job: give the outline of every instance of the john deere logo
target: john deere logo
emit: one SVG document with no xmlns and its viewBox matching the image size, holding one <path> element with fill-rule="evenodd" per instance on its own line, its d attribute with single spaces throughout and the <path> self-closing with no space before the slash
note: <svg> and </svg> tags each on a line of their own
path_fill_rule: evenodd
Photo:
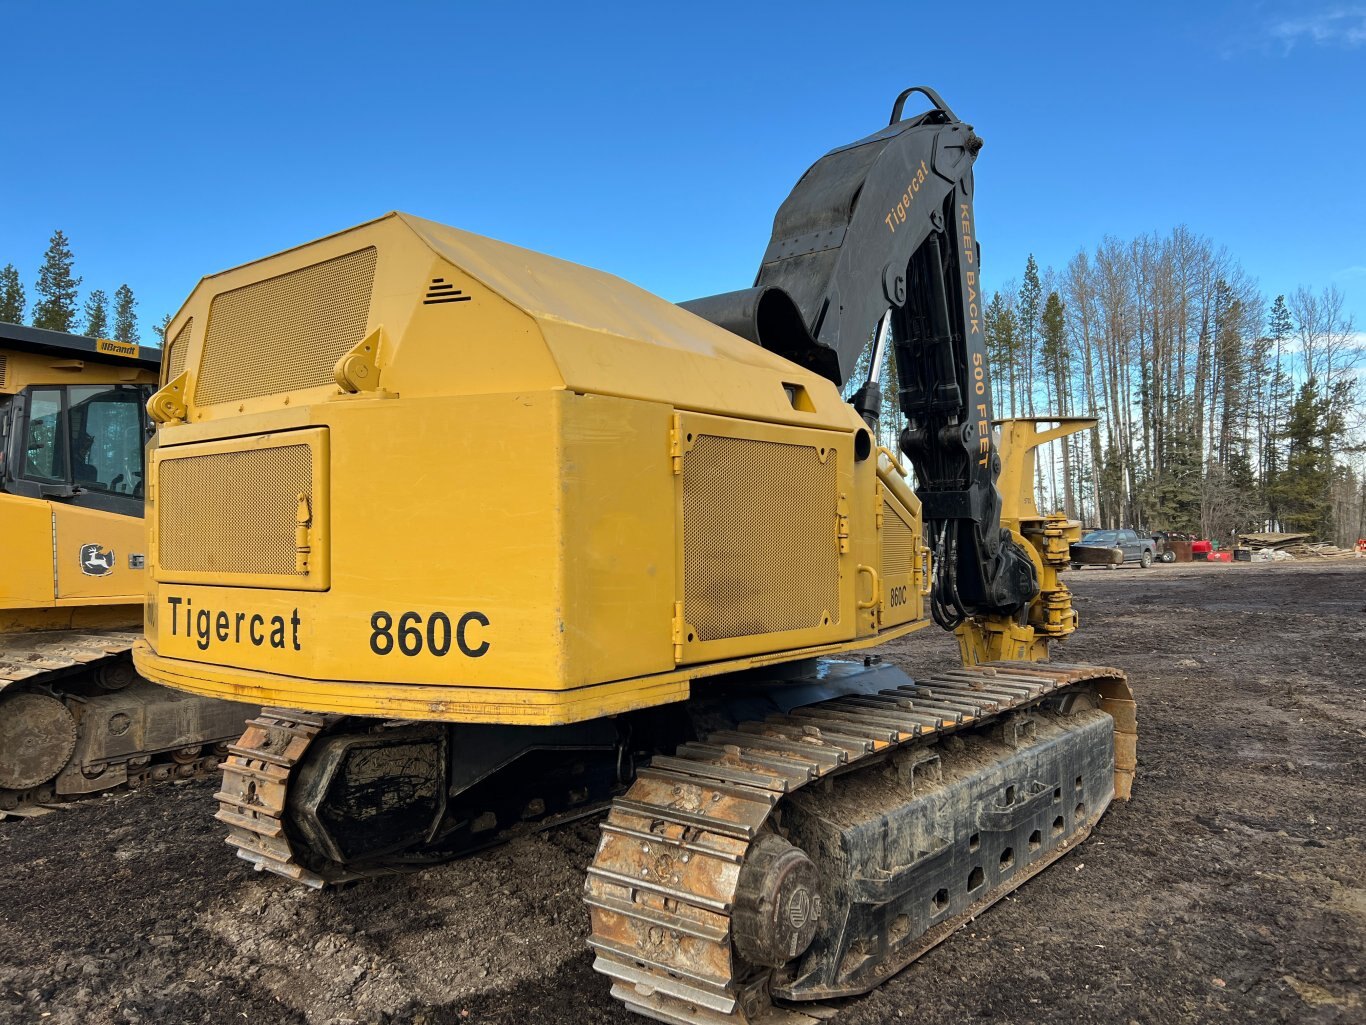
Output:
<svg viewBox="0 0 1366 1025">
<path fill-rule="evenodd" d="M 100 544 L 84 544 L 80 550 L 80 564 L 82 572 L 87 575 L 96 576 L 102 576 L 109 575 L 113 570 L 115 563 L 115 553 L 111 550 L 104 549 Z"/>
</svg>

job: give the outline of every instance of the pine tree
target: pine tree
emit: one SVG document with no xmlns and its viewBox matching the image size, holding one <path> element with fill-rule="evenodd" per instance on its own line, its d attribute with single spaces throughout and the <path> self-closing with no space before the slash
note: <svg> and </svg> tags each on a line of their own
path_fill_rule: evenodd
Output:
<svg viewBox="0 0 1366 1025">
<path fill-rule="evenodd" d="M 1283 293 L 1275 298 L 1269 320 L 1269 334 L 1275 346 L 1269 388 L 1268 440 L 1262 483 L 1268 514 L 1273 523 L 1280 524 L 1279 494 L 1276 483 L 1281 467 L 1278 445 L 1284 440 L 1284 425 L 1287 412 L 1293 400 L 1291 377 L 1284 368 L 1284 355 L 1285 345 L 1293 330 L 1293 320 Z"/>
<path fill-rule="evenodd" d="M 984 317 L 985 339 L 992 376 L 995 385 L 994 399 L 997 415 L 1015 414 L 1015 389 L 1016 351 L 1018 347 L 1017 319 L 1014 308 L 1004 300 L 999 291 L 994 293 L 986 308 Z M 1005 399 L 1001 394 L 1003 384 L 1006 392 Z"/>
<path fill-rule="evenodd" d="M 1028 415 L 1034 415 L 1034 369 L 1041 308 L 1042 289 L 1036 260 L 1031 252 L 1027 259 L 1023 282 L 1018 293 L 1018 304 L 1019 344 L 1016 352 L 1022 375 L 1021 385 L 1023 410 Z"/>
<path fill-rule="evenodd" d="M 135 309 L 137 302 L 130 287 L 122 283 L 114 293 L 114 339 L 123 342 L 139 343 L 140 339 Z"/>
<path fill-rule="evenodd" d="M 1202 492 L 1203 471 L 1199 452 L 1195 445 L 1193 432 L 1179 431 L 1171 436 L 1166 460 L 1160 472 L 1143 482 L 1143 504 L 1151 522 L 1162 524 L 1167 529 L 1191 532 L 1201 532 Z"/>
<path fill-rule="evenodd" d="M 1112 433 L 1108 439 L 1103 463 L 1096 473 L 1096 485 L 1099 516 L 1099 526 L 1112 528 L 1120 526 L 1123 518 L 1124 492 L 1124 465 L 1120 456 L 1116 436 Z"/>
<path fill-rule="evenodd" d="M 1293 531 L 1303 531 L 1325 540 L 1333 536 L 1331 493 L 1333 469 L 1328 440 L 1342 429 L 1342 416 L 1334 413 L 1332 400 L 1321 396 L 1317 380 L 1311 376 L 1302 386 L 1288 412 L 1285 430 L 1288 446 L 1284 468 L 1273 484 L 1272 493 L 1286 528 Z"/>
<path fill-rule="evenodd" d="M 1053 393 L 1053 408 L 1050 412 L 1065 416 L 1070 413 L 1067 391 L 1071 360 L 1065 332 L 1065 307 L 1058 292 L 1054 290 L 1047 295 L 1041 317 L 1042 340 L 1040 353 Z M 1060 442 L 1063 468 L 1062 509 L 1069 518 L 1075 516 L 1072 474 L 1072 453 L 1071 438 Z M 1054 486 L 1055 505 L 1057 497 L 1056 480 Z M 1054 465 L 1050 456 L 1050 464 Z"/>
<path fill-rule="evenodd" d="M 1241 331 L 1244 312 L 1241 300 L 1232 296 L 1231 290 L 1225 297 L 1214 339 L 1211 408 L 1211 425 L 1218 428 L 1211 435 L 1210 443 L 1222 468 L 1228 468 L 1235 453 L 1246 459 L 1247 447 L 1246 426 L 1249 418 L 1250 396 L 1247 386 L 1246 347 Z"/>
<path fill-rule="evenodd" d="M 1037 263 L 1032 253 L 1028 255 L 1022 283 L 1019 292 L 1019 314 L 1021 325 L 1027 334 L 1032 336 L 1037 329 L 1042 290 Z"/>
<path fill-rule="evenodd" d="M 164 347 L 169 339 L 167 337 L 167 332 L 173 319 L 172 314 L 166 313 L 156 327 L 156 337 L 155 341 L 158 346 Z"/>
<path fill-rule="evenodd" d="M 27 299 L 17 270 L 12 263 L 0 268 L 0 322 L 22 325 Z"/>
<path fill-rule="evenodd" d="M 1276 372 L 1280 371 L 1284 345 L 1291 334 L 1294 326 L 1292 317 L 1283 294 L 1276 296 L 1269 320 L 1270 335 L 1276 344 Z"/>
<path fill-rule="evenodd" d="M 90 294 L 85 305 L 85 315 L 86 319 L 85 334 L 90 337 L 100 338 L 105 337 L 108 330 L 108 302 L 106 294 L 101 290 L 97 289 Z"/>
<path fill-rule="evenodd" d="M 51 237 L 35 290 L 40 297 L 33 310 L 33 326 L 57 331 L 70 332 L 74 329 L 77 315 L 77 289 L 83 279 L 72 275 L 73 256 L 67 239 L 61 230 L 56 230 Z"/>
</svg>

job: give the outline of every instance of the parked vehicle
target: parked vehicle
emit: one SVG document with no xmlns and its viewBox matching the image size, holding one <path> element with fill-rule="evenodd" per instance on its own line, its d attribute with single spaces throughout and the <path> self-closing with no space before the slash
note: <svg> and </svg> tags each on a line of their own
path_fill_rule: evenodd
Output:
<svg viewBox="0 0 1366 1025">
<path fill-rule="evenodd" d="M 1118 549 L 1123 553 L 1123 559 L 1125 563 L 1137 562 L 1142 568 L 1149 568 L 1157 558 L 1157 542 L 1150 536 L 1141 536 L 1134 530 L 1125 528 L 1114 530 L 1097 530 L 1084 535 L 1080 543 L 1083 546 Z M 1073 561 L 1072 568 L 1079 569 L 1081 564 Z"/>
<path fill-rule="evenodd" d="M 1155 531 L 1150 534 L 1143 531 L 1137 531 L 1140 538 L 1151 537 L 1155 544 L 1154 552 L 1156 560 L 1165 563 L 1171 563 L 1176 561 L 1176 553 L 1168 541 L 1187 541 L 1194 540 L 1190 536 L 1171 531 Z"/>
</svg>

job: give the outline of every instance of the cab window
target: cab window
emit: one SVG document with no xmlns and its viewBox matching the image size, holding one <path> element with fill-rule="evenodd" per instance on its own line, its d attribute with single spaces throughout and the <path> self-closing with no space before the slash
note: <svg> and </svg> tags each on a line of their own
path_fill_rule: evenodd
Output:
<svg viewBox="0 0 1366 1025">
<path fill-rule="evenodd" d="M 80 504 L 86 492 L 101 509 L 102 495 L 123 496 L 140 500 L 143 494 L 144 450 L 149 430 L 144 407 L 152 389 L 144 385 L 107 384 L 33 387 L 25 391 L 26 413 L 22 467 L 16 476 L 45 489 L 48 485 L 74 487 L 75 495 L 63 494 Z"/>
<path fill-rule="evenodd" d="M 68 480 L 67 451 L 64 420 L 62 416 L 62 388 L 37 388 L 30 391 L 28 403 L 28 421 L 25 440 L 24 476 L 43 481 L 62 482 Z"/>
<path fill-rule="evenodd" d="M 143 474 L 143 389 L 125 386 L 70 386 L 68 397 L 68 409 L 72 476 L 76 487 L 96 489 L 121 494 L 140 494 Z"/>
</svg>

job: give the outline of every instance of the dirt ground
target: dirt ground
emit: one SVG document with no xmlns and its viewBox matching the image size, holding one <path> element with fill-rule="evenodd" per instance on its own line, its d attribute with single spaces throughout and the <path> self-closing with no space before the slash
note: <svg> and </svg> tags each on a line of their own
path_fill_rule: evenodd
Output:
<svg viewBox="0 0 1366 1025">
<path fill-rule="evenodd" d="M 835 1021 L 849 1025 L 904 1019 L 919 1022 L 1366 1022 L 1366 560 L 1347 564 L 1202 565 L 1084 571 L 1070 575 L 1084 627 L 1058 656 L 1119 666 L 1130 674 L 1140 703 L 1140 772 L 1131 803 L 1113 806 L 1090 840 L 871 995 L 839 1006 Z M 318 895 L 255 874 L 226 847 L 211 816 L 213 783 L 205 781 L 95 800 L 37 819 L 0 825 L 0 1021 L 82 1025 L 118 1023 L 423 1023 L 637 1021 L 609 1001 L 607 979 L 592 972 L 579 881 L 597 840 L 594 820 L 523 838 L 492 854 L 417 874 Z M 922 675 L 955 661 L 951 640 L 934 629 L 884 649 L 884 655 Z"/>
</svg>

